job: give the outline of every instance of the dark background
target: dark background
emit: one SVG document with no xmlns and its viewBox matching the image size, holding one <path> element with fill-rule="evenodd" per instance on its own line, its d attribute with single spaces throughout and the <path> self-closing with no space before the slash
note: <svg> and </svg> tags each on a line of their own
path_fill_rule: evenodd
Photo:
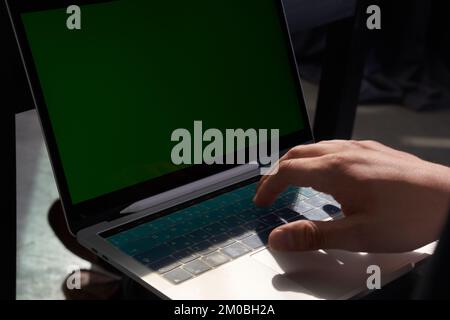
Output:
<svg viewBox="0 0 450 320">
<path fill-rule="evenodd" d="M 450 11 L 450 3 L 446 1 L 433 0 L 427 1 L 419 0 L 378 1 L 382 11 L 382 29 L 370 35 L 368 43 L 368 52 L 359 102 L 366 104 L 399 104 L 417 111 L 429 111 L 435 109 L 450 107 L 449 89 L 450 83 L 450 21 L 447 16 Z M 307 29 L 304 25 L 299 26 L 294 23 L 298 31 L 293 35 L 298 59 L 302 64 L 301 72 L 304 78 L 315 83 L 319 83 L 321 69 L 326 42 L 326 33 L 329 25 L 322 25 L 312 29 Z"/>
</svg>

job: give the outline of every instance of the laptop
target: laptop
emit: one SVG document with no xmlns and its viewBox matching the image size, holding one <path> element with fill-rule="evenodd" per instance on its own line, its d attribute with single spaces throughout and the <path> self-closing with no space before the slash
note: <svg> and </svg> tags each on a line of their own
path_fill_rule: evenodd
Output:
<svg viewBox="0 0 450 320">
<path fill-rule="evenodd" d="M 190 130 L 200 120 L 204 127 L 224 131 L 230 128 L 278 129 L 280 155 L 294 145 L 313 143 L 312 136 L 282 2 L 277 0 L 157 1 L 140 0 L 78 1 L 78 5 L 61 0 L 31 1 L 6 1 L 42 127 L 69 229 L 82 245 L 160 297 L 167 299 L 345 299 L 361 296 L 368 292 L 367 280 L 369 267 L 375 265 L 382 269 L 381 282 L 386 283 L 406 272 L 428 254 L 423 250 L 401 254 L 368 254 L 331 250 L 300 253 L 276 253 L 267 248 L 269 233 L 277 226 L 301 219 L 326 220 L 343 218 L 340 206 L 333 198 L 308 187 L 291 187 L 269 208 L 256 208 L 252 201 L 261 170 L 257 162 L 238 164 L 174 164 L 171 157 L 174 145 L 170 135 L 178 128 Z M 193 132 L 191 142 L 203 144 Z M 248 144 L 246 151 L 256 146 Z"/>
</svg>

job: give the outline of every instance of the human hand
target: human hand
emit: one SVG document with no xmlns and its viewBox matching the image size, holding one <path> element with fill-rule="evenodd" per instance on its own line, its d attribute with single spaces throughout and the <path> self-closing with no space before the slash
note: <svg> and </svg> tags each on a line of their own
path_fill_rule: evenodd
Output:
<svg viewBox="0 0 450 320">
<path fill-rule="evenodd" d="M 264 176 L 258 185 L 254 201 L 257 206 L 269 206 L 288 185 L 309 186 L 319 191 L 332 195 L 341 205 L 345 218 L 327 222 L 302 220 L 278 227 L 270 234 L 269 245 L 275 251 L 299 251 L 321 249 L 342 249 L 352 251 L 377 252 L 403 252 L 413 250 L 438 239 L 446 220 L 450 201 L 450 168 L 425 161 L 413 155 L 398 151 L 373 141 L 351 141 L 333 140 L 310 145 L 304 145 L 293 148 L 280 160 L 278 174 Z"/>
</svg>

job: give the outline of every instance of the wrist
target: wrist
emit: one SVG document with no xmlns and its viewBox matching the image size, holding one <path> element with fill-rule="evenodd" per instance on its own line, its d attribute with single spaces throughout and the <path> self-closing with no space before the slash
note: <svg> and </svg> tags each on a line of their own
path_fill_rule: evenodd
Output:
<svg viewBox="0 0 450 320">
<path fill-rule="evenodd" d="M 426 182 L 429 186 L 437 191 L 447 194 L 450 200 L 450 168 L 439 164 L 432 163 L 428 163 L 430 167 L 424 169 L 425 176 L 424 178 Z"/>
</svg>

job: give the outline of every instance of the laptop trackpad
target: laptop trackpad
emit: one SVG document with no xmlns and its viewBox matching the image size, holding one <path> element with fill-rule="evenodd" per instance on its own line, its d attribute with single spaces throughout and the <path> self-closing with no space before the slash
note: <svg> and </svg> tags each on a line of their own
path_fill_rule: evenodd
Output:
<svg viewBox="0 0 450 320">
<path fill-rule="evenodd" d="M 273 252 L 266 249 L 253 255 L 252 258 L 276 271 L 278 275 L 273 278 L 273 284 L 276 289 L 283 291 L 297 291 L 306 292 L 321 299 L 341 299 L 348 298 L 367 290 L 367 278 L 371 275 L 366 272 L 370 265 L 380 265 L 382 282 L 392 279 L 393 274 L 403 268 L 409 269 L 412 262 L 419 261 L 422 255 L 414 252 L 402 254 L 365 254 L 336 250 L 316 251 L 300 253 L 285 253 Z M 290 281 L 281 281 L 287 278 L 299 286 L 286 286 Z"/>
</svg>

